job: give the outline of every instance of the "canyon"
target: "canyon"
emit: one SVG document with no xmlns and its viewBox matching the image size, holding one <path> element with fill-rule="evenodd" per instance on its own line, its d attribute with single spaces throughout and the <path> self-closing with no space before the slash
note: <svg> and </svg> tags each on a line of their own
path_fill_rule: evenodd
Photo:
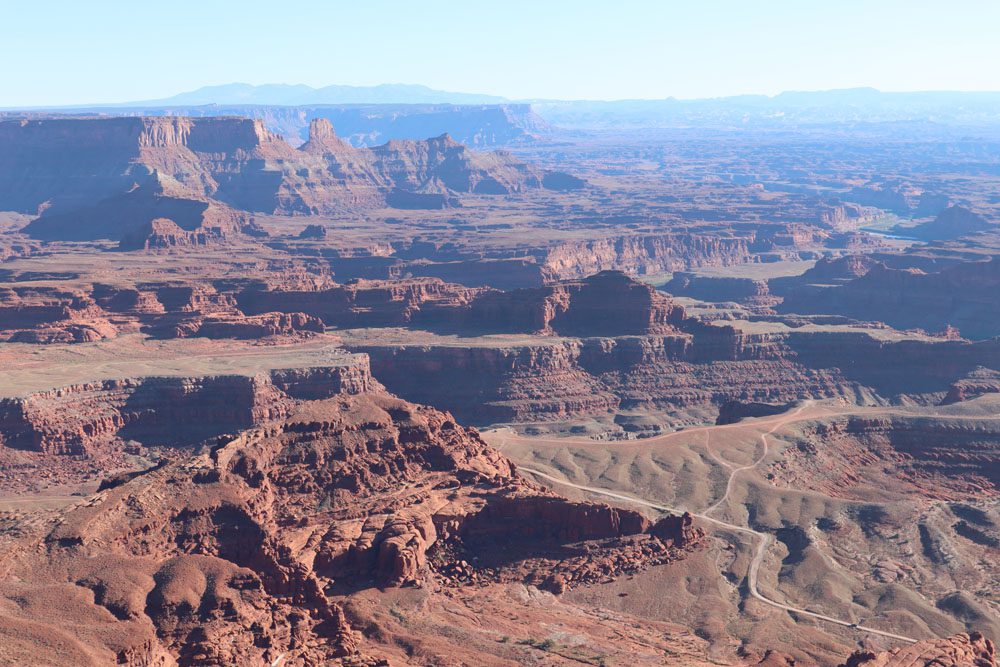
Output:
<svg viewBox="0 0 1000 667">
<path fill-rule="evenodd" d="M 235 117 L 188 118 L 184 117 L 56 118 L 0 120 L 0 145 L 4 145 L 4 157 L 0 163 L 0 209 L 39 215 L 24 228 L 28 236 L 48 240 L 121 239 L 124 248 L 204 242 L 201 236 L 223 236 L 237 232 L 260 233 L 246 213 L 315 214 L 388 203 L 401 208 L 445 208 L 453 195 L 462 192 L 488 195 L 507 194 L 531 187 L 581 187 L 567 175 L 544 174 L 502 153 L 474 153 L 445 134 L 425 141 L 393 141 L 370 149 L 353 147 L 336 136 L 327 118 L 313 118 L 306 143 L 296 149 L 265 128 L 262 121 Z"/>
<path fill-rule="evenodd" d="M 996 664 L 1000 533 L 1000 322 L 994 293 L 1000 244 L 993 154 L 934 126 L 917 138 L 900 125 L 746 126 L 737 133 L 715 123 L 590 130 L 548 124 L 528 104 L 189 105 L 183 102 L 104 109 L 5 112 L 0 119 L 0 663 L 146 666 L 244 664 L 373 666 L 414 664 L 987 666 Z M 540 112 L 567 119 L 578 111 L 540 103 Z"/>
</svg>

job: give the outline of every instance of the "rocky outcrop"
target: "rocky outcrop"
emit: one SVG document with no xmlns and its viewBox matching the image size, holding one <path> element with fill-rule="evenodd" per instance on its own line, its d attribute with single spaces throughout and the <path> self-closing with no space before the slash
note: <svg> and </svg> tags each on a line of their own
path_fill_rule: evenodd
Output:
<svg viewBox="0 0 1000 667">
<path fill-rule="evenodd" d="M 634 276 L 653 275 L 689 270 L 699 267 L 717 267 L 764 261 L 814 259 L 835 241 L 830 234 L 816 227 L 772 225 L 721 225 L 709 228 L 683 227 L 651 231 L 626 231 L 619 226 L 600 234 L 601 240 L 587 240 L 556 238 L 546 239 L 527 234 L 513 246 L 504 241 L 502 245 L 465 243 L 457 239 L 465 225 L 456 221 L 456 231 L 430 240 L 418 239 L 402 240 L 386 245 L 333 254 L 314 244 L 274 239 L 267 244 L 297 256 L 321 257 L 328 262 L 339 283 L 356 279 L 398 279 L 410 277 L 432 277 L 472 287 L 487 286 L 504 290 L 542 286 L 561 280 L 579 280 L 606 270 L 620 271 Z M 412 206 L 438 208 L 448 203 L 421 191 Z"/>
<path fill-rule="evenodd" d="M 719 408 L 719 413 L 715 423 L 719 425 L 736 423 L 746 418 L 764 417 L 784 413 L 791 409 L 794 405 L 789 403 L 783 404 L 757 403 L 752 402 L 748 403 L 733 400 L 723 403 Z"/>
<path fill-rule="evenodd" d="M 143 223 L 131 231 L 125 233 L 119 242 L 119 249 L 126 250 L 138 250 L 165 249 L 177 247 L 200 246 L 208 245 L 212 242 L 220 240 L 226 236 L 221 227 L 210 226 L 189 231 L 183 229 L 171 219 L 165 218 L 154 218 L 147 223 Z M 249 225 L 237 225 L 232 231 L 241 231 Z"/>
<path fill-rule="evenodd" d="M 59 343 L 90 342 L 115 337 L 118 333 L 118 328 L 108 320 L 108 315 L 85 290 L 61 289 L 57 288 L 14 285 L 9 288 L 0 288 L 0 341 L 35 343 Z"/>
<path fill-rule="evenodd" d="M 839 282 L 850 280 L 864 276 L 879 263 L 867 255 L 846 255 L 838 258 L 821 258 L 814 266 L 795 279 L 804 283 L 812 283 L 835 284 Z"/>
<path fill-rule="evenodd" d="M 412 326 L 483 332 L 508 332 L 571 335 L 641 335 L 676 332 L 676 326 L 684 317 L 684 311 L 665 295 L 617 271 L 606 271 L 582 280 L 558 282 L 545 287 L 516 289 L 507 292 L 464 287 L 434 279 L 412 279 L 397 281 L 353 281 L 346 285 L 316 290 L 287 290 L 275 285 L 255 284 L 244 288 L 237 296 L 239 307 L 250 314 L 276 309 L 283 312 L 300 311 L 322 319 L 326 325 L 344 327 L 389 326 Z"/>
<path fill-rule="evenodd" d="M 237 307 L 238 294 L 223 285 L 223 292 L 209 284 L 180 281 L 166 281 L 117 285 L 99 283 L 69 288 L 15 284 L 8 288 L 0 288 L 0 341 L 43 343 L 71 343 L 88 342 L 115 337 L 121 333 L 141 331 L 158 338 L 196 337 L 253 339 L 276 336 L 294 337 L 324 332 L 323 322 L 315 316 L 293 310 L 286 312 L 262 311 L 247 315 Z M 277 303 L 288 293 L 273 294 Z M 318 302 L 322 301 L 323 293 L 313 293 Z M 246 281 L 239 281 L 238 288 L 242 288 Z"/>
<path fill-rule="evenodd" d="M 324 239 L 327 235 L 327 228 L 321 225 L 312 224 L 308 225 L 299 233 L 298 238 L 303 239 Z"/>
<path fill-rule="evenodd" d="M 839 667 L 994 667 L 998 664 L 995 645 L 981 634 L 973 632 L 968 634 L 962 633 L 943 639 L 924 640 L 917 643 L 883 652 L 868 651 L 864 650 L 855 652 Z"/>
<path fill-rule="evenodd" d="M 702 235 L 689 233 L 667 233 L 652 235 L 617 236 L 605 240 L 567 242 L 537 251 L 538 264 L 558 279 L 578 279 L 606 270 L 616 270 L 638 275 L 670 272 L 698 266 L 724 266 L 749 261 L 752 245 L 757 241 L 754 234 L 740 235 L 731 237 Z"/>
<path fill-rule="evenodd" d="M 877 215 L 877 211 L 871 208 L 850 203 L 829 203 L 824 206 L 818 206 L 818 220 L 821 224 L 837 231 L 855 231 L 865 224 L 872 221 Z"/>
<path fill-rule="evenodd" d="M 301 336 L 313 333 L 322 333 L 325 329 L 323 322 L 317 318 L 306 314 L 294 313 L 267 313 L 250 316 L 210 317 L 197 317 L 180 322 L 170 331 L 165 333 L 165 337 L 175 337 L 182 338 L 191 337 L 247 339 L 252 340 L 277 336 Z"/>
<path fill-rule="evenodd" d="M 926 190 L 918 185 L 907 181 L 892 179 L 876 179 L 866 184 L 852 187 L 849 192 L 845 194 L 845 198 L 863 205 L 887 210 L 902 216 L 917 217 L 936 215 L 948 206 L 949 200 L 947 196 Z"/>
<path fill-rule="evenodd" d="M 720 407 L 735 400 L 743 404 L 784 404 L 805 398 L 841 397 L 853 403 L 878 403 L 903 397 L 931 404 L 940 402 L 955 382 L 980 368 L 1000 368 L 1000 345 L 995 341 L 884 340 L 862 332 L 813 331 L 749 334 L 730 326 L 705 325 L 690 319 L 681 319 L 674 334 L 571 338 L 461 345 L 459 341 L 352 342 L 348 347 L 370 354 L 374 375 L 393 391 L 405 397 L 447 408 L 472 424 L 553 419 L 637 408 L 653 408 L 679 414 L 694 410 L 698 417 L 715 419 Z"/>
<path fill-rule="evenodd" d="M 174 660 L 181 664 L 320 663 L 343 657 L 362 664 L 381 639 L 356 633 L 351 629 L 351 602 L 368 588 L 407 585 L 456 587 L 517 581 L 540 582 L 557 591 L 676 560 L 704 537 L 689 517 L 667 517 L 654 525 L 634 511 L 565 501 L 518 477 L 511 463 L 442 412 L 409 404 L 376 391 L 305 402 L 288 416 L 218 442 L 210 451 L 184 456 L 107 485 L 84 504 L 64 511 L 43 530 L 21 538 L 21 547 L 0 555 L 0 646 L 35 646 L 37 659 L 48 659 L 42 636 L 46 631 L 67 642 L 62 658 L 87 645 L 94 658 L 135 665 Z M 54 589 L 62 591 L 59 616 L 47 615 Z"/>
<path fill-rule="evenodd" d="M 124 193 L 101 200 L 94 204 L 64 211 L 62 206 L 46 211 L 23 229 L 26 234 L 45 240 L 82 241 L 100 239 L 117 239 L 121 250 L 127 250 L 207 245 L 251 228 L 251 220 L 249 216 L 167 182 L 158 173 L 138 178 L 139 182 Z"/>
<path fill-rule="evenodd" d="M 946 395 L 941 401 L 941 405 L 949 405 L 973 399 L 986 394 L 1000 393 L 1000 371 L 993 369 L 980 367 L 973 370 L 963 377 L 955 380 L 949 388 Z"/>
<path fill-rule="evenodd" d="M 579 366 L 581 345 L 570 340 L 555 343 L 505 347 L 485 346 L 455 346 L 403 345 L 395 346 L 359 345 L 355 349 L 368 353 L 377 378 L 395 393 L 405 396 L 421 396 L 425 402 L 448 409 L 465 422 L 477 424 L 539 420 L 558 420 L 578 415 L 607 413 L 620 405 L 620 399 Z"/>
</svg>

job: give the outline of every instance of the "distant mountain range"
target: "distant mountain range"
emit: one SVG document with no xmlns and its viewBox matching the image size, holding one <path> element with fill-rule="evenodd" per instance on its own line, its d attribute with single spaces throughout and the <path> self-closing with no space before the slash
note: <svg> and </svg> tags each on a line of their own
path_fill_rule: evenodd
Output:
<svg viewBox="0 0 1000 667">
<path fill-rule="evenodd" d="M 116 103 L 61 105 L 66 109 L 94 108 L 223 105 L 309 106 L 321 105 L 422 104 L 484 105 L 512 103 L 528 103 L 540 108 L 568 107 L 626 109 L 655 108 L 730 108 L 775 110 L 813 108 L 849 108 L 869 110 L 887 110 L 908 109 L 921 112 L 946 107 L 979 107 L 1000 105 L 1000 92 L 923 91 L 911 92 L 883 92 L 873 88 L 857 88 L 820 91 L 787 91 L 773 96 L 752 94 L 700 99 L 680 99 L 676 98 L 599 100 L 567 100 L 551 98 L 511 99 L 500 96 L 475 93 L 442 91 L 418 84 L 383 84 L 371 86 L 333 85 L 317 88 L 302 84 L 262 84 L 232 83 L 203 87 L 164 98 Z M 54 107 L 20 107 L 25 109 Z"/>
<path fill-rule="evenodd" d="M 202 87 L 196 90 L 161 99 L 117 104 L 106 106 L 124 106 L 183 105 L 188 106 L 214 104 L 266 105 L 292 106 L 326 104 L 498 104 L 508 101 L 503 97 L 480 94 L 440 91 L 422 85 L 402 84 L 384 84 L 373 86 L 357 86 L 335 85 L 317 88 L 302 84 L 277 84 L 255 85 L 243 83 L 234 83 L 223 85 Z"/>
</svg>

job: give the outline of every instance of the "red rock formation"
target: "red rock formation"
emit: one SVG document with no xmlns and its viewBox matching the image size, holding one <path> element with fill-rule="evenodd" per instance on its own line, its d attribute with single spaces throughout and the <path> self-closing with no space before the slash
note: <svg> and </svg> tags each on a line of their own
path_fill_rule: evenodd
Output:
<svg viewBox="0 0 1000 667">
<path fill-rule="evenodd" d="M 192 337 L 249 339 L 253 340 L 276 336 L 299 336 L 314 333 L 322 333 L 325 329 L 322 321 L 315 317 L 302 313 L 265 313 L 260 315 L 246 316 L 198 317 L 180 322 L 166 335 L 181 338 Z"/>
<path fill-rule="evenodd" d="M 853 231 L 877 217 L 878 210 L 849 203 L 836 203 L 820 207 L 818 217 L 820 223 L 838 231 Z"/>
<path fill-rule="evenodd" d="M 311 138 L 299 151 L 268 131 L 261 121 L 242 118 L 131 117 L 127 118 L 65 118 L 0 122 L 0 208 L 41 215 L 24 229 L 35 238 L 68 240 L 121 239 L 123 249 L 199 244 L 239 231 L 252 230 L 247 212 L 298 214 L 330 213 L 348 208 L 384 204 L 389 192 L 506 194 L 543 186 L 541 172 L 502 153 L 474 153 L 445 135 L 424 141 L 391 142 L 373 149 L 357 149 L 336 138 L 327 119 L 315 119 L 310 126 Z"/>
<path fill-rule="evenodd" d="M 346 656 L 359 660 L 379 639 L 365 639 L 351 630 L 347 608 L 356 592 L 373 586 L 422 585 L 432 579 L 446 586 L 461 586 L 471 578 L 483 584 L 515 578 L 562 587 L 675 560 L 701 540 L 702 532 L 690 526 L 690 517 L 663 520 L 653 526 L 636 512 L 562 500 L 518 477 L 509 462 L 445 414 L 378 393 L 346 394 L 304 403 L 284 421 L 266 423 L 201 454 L 188 455 L 109 484 L 86 503 L 62 512 L 52 524 L 21 539 L 20 546 L 0 557 L 0 658 L 33 647 L 47 661 L 45 632 L 67 644 L 62 657 L 89 651 L 92 660 L 138 665 L 175 660 L 182 664 L 319 663 Z M 485 564 L 501 539 L 511 559 L 472 567 L 455 559 L 455 554 L 472 554 Z"/>
<path fill-rule="evenodd" d="M 650 286 L 636 281 L 618 271 L 604 271 L 583 280 L 561 282 L 542 288 L 483 293 L 472 302 L 464 324 L 475 330 L 594 336 L 641 335 L 677 332 L 676 326 L 685 318 L 684 310 Z"/>
<path fill-rule="evenodd" d="M 1000 343 L 993 341 L 886 340 L 860 332 L 815 331 L 757 334 L 742 333 L 734 327 L 705 325 L 691 319 L 678 318 L 676 334 L 602 337 L 462 345 L 457 341 L 350 342 L 349 347 L 370 355 L 376 377 L 401 396 L 449 409 L 471 424 L 563 418 L 633 408 L 656 408 L 673 412 L 694 409 L 713 419 L 718 407 L 728 402 L 784 404 L 808 397 L 842 397 L 853 402 L 889 400 L 901 396 L 930 403 L 939 402 L 955 381 L 980 368 L 1000 368 Z M 621 303 L 613 303 L 606 312 L 620 313 Z M 597 311 L 597 322 L 612 321 Z M 510 321 L 496 316 L 495 322 Z"/>
<path fill-rule="evenodd" d="M 248 116 L 261 119 L 270 130 L 284 136 L 295 146 L 308 137 L 309 128 L 317 119 L 333 124 L 347 141 L 356 146 L 374 146 L 392 139 L 420 139 L 448 132 L 461 142 L 479 149 L 503 145 L 529 143 L 552 132 L 552 128 L 527 104 L 378 104 L 333 104 L 286 106 L 260 105 L 226 105 L 129 108 L 127 114 L 191 116 L 214 115 Z M 115 113 L 114 109 L 104 108 L 101 113 Z"/>
<path fill-rule="evenodd" d="M 850 200 L 861 204 L 891 211 L 900 215 L 907 216 L 923 210 L 936 204 L 942 208 L 948 200 L 926 192 L 920 187 L 909 182 L 897 180 L 879 180 L 872 181 L 862 186 L 854 186 L 846 196 Z"/>
<path fill-rule="evenodd" d="M 618 236 L 599 241 L 577 241 L 561 243 L 552 247 L 537 250 L 538 262 L 544 270 L 557 279 L 572 279 L 586 277 L 604 270 L 616 270 L 638 275 L 670 272 L 698 266 L 724 266 L 748 261 L 757 234 L 749 232 L 745 235 L 725 236 L 710 236 L 683 232 L 651 235 Z"/>
<path fill-rule="evenodd" d="M 854 279 L 866 275 L 878 262 L 870 257 L 863 255 L 847 255 L 836 259 L 828 258 L 820 259 L 814 266 L 799 277 L 802 282 L 821 283 L 829 284 L 834 282 Z"/>
<path fill-rule="evenodd" d="M 506 422 L 562 419 L 583 414 L 602 414 L 618 408 L 621 400 L 579 366 L 580 346 L 577 342 L 562 342 L 504 347 L 491 346 L 359 345 L 356 349 L 369 354 L 376 376 L 393 391 L 405 396 L 421 396 L 425 402 L 444 407 L 468 423 L 483 424 Z"/>
<path fill-rule="evenodd" d="M 257 376 L 162 377 L 110 380 L 65 387 L 22 397 L 0 399 L 0 446 L 47 453 L 96 456 L 127 439 L 153 444 L 188 444 L 240 430 L 287 415 L 301 399 L 317 399 L 341 393 L 359 393 L 378 386 L 371 378 L 366 357 L 352 354 L 341 365 L 303 370 L 277 370 Z"/>
<path fill-rule="evenodd" d="M 107 318 L 107 314 L 85 290 L 65 290 L 56 288 L 16 285 L 10 288 L 0 289 L 0 339 L 13 342 L 46 343 L 89 342 L 117 336 L 118 330 Z"/>
<path fill-rule="evenodd" d="M 242 290 L 237 296 L 239 306 L 245 313 L 254 314 L 272 311 L 301 312 L 320 319 L 329 326 L 347 327 L 390 326 L 404 326 L 416 321 L 428 324 L 453 321 L 482 290 L 445 283 L 438 279 L 415 279 L 403 281 L 353 281 L 349 284 L 316 290 L 288 289 L 273 285 L 255 284 Z"/>
<path fill-rule="evenodd" d="M 312 224 L 307 226 L 299 233 L 298 238 L 303 239 L 324 239 L 327 235 L 327 228 L 321 225 Z"/>
<path fill-rule="evenodd" d="M 858 651 L 853 654 L 839 667 L 995 667 L 998 663 L 994 644 L 979 633 L 974 632 L 970 634 L 963 633 L 944 639 L 924 640 L 911 645 L 896 648 L 886 652 Z"/>
<path fill-rule="evenodd" d="M 67 203 L 46 211 L 24 228 L 24 232 L 38 239 L 74 241 L 102 239 L 118 239 L 120 249 L 127 250 L 202 245 L 221 240 L 236 233 L 253 229 L 249 215 L 213 201 L 192 189 L 168 180 L 156 171 L 152 175 L 135 176 L 130 184 L 122 182 L 122 192 L 90 204 L 66 210 Z"/>
<path fill-rule="evenodd" d="M 287 290 L 271 285 L 256 284 L 242 290 L 237 297 L 239 306 L 249 314 L 277 310 L 284 312 L 300 311 L 321 318 L 327 325 L 345 327 L 383 326 L 440 326 L 487 332 L 513 332 L 570 335 L 643 335 L 671 332 L 684 317 L 684 311 L 661 293 L 618 272 L 607 271 L 583 280 L 562 282 L 535 289 L 517 289 L 507 292 L 470 288 L 445 283 L 437 279 L 413 279 L 397 281 L 353 281 L 347 285 L 318 290 Z"/>
<path fill-rule="evenodd" d="M 963 262 L 942 269 L 936 273 L 926 273 L 918 269 L 893 269 L 877 263 L 862 276 L 839 287 L 788 293 L 779 309 L 783 312 L 838 314 L 858 319 L 883 322 L 900 329 L 919 328 L 932 332 L 941 331 L 949 325 L 958 329 L 964 337 L 974 339 L 989 338 L 1000 334 L 1000 320 L 996 316 L 1000 311 L 1000 290 L 1000 257 L 986 261 Z"/>
<path fill-rule="evenodd" d="M 948 405 L 973 399 L 984 394 L 1000 393 L 1000 371 L 986 368 L 977 368 L 964 377 L 956 380 L 949 388 L 945 398 L 941 400 L 941 405 Z"/>
</svg>

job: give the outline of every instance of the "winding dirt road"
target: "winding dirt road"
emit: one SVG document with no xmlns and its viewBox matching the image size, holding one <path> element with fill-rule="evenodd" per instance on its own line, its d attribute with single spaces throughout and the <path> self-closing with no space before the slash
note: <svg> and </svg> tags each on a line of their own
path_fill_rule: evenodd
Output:
<svg viewBox="0 0 1000 667">
<path fill-rule="evenodd" d="M 724 495 L 702 513 L 691 513 L 702 520 L 730 530 L 751 536 L 756 546 L 747 574 L 748 589 L 752 596 L 766 605 L 796 614 L 904 642 L 915 643 L 916 639 L 878 629 L 778 602 L 763 595 L 758 588 L 759 572 L 772 539 L 770 535 L 750 528 L 729 523 L 708 515 L 728 501 L 735 477 L 741 472 L 756 468 L 767 457 L 769 450 L 767 438 L 779 428 L 792 421 L 812 403 L 807 403 L 773 421 L 770 429 L 760 435 L 763 447 L 762 453 L 753 463 L 731 470 Z M 646 500 L 602 489 L 573 483 L 532 468 L 519 465 L 517 469 L 557 484 L 670 513 L 678 514 L 684 511 Z M 727 428 L 733 425 L 726 425 L 713 428 Z M 704 427 L 708 431 L 713 427 Z"/>
</svg>

